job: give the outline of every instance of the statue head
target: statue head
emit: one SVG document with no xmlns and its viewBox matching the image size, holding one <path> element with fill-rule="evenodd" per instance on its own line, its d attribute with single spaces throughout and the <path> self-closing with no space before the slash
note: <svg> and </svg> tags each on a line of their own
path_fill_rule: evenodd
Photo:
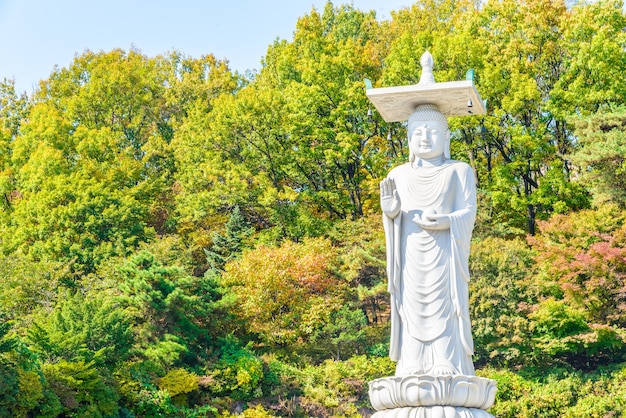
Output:
<svg viewBox="0 0 626 418">
<path fill-rule="evenodd" d="M 418 106 L 408 119 L 408 124 L 407 129 L 410 155 L 409 160 L 412 164 L 417 158 L 431 158 L 443 154 L 444 159 L 450 159 L 450 134 L 448 126 L 447 118 L 438 110 L 437 106 L 427 104 Z M 427 138 L 426 144 L 431 144 L 428 146 L 421 146 L 423 138 Z"/>
</svg>

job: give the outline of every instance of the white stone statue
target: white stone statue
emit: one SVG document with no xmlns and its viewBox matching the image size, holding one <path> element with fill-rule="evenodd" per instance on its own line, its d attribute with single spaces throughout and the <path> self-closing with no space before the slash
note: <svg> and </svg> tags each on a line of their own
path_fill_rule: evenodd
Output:
<svg viewBox="0 0 626 418">
<path fill-rule="evenodd" d="M 381 202 L 386 239 L 387 269 L 391 299 L 391 323 L 390 358 L 397 361 L 396 376 L 379 378 L 369 382 L 369 401 L 377 411 L 372 418 L 493 418 L 487 410 L 493 405 L 497 388 L 496 381 L 475 376 L 472 359 L 473 349 L 469 313 L 468 283 L 470 278 L 468 264 L 471 237 L 476 213 L 476 195 L 473 171 L 468 164 L 450 159 L 450 136 L 446 116 L 484 114 L 486 110 L 472 80 L 436 83 L 432 74 L 434 61 L 427 51 L 420 60 L 423 70 L 418 85 L 366 89 L 366 94 L 387 123 L 408 120 L 409 162 L 394 168 L 380 184 Z"/>
<path fill-rule="evenodd" d="M 387 268 L 391 298 L 392 328 L 390 347 L 390 358 L 397 361 L 396 376 L 415 374 L 442 375 L 475 375 L 472 360 L 473 349 L 468 304 L 468 284 L 469 278 L 468 261 L 471 237 L 476 211 L 476 196 L 473 171 L 468 164 L 450 159 L 449 131 L 446 117 L 433 105 L 420 105 L 408 120 L 410 161 L 392 170 L 380 184 L 381 200 L 387 247 Z"/>
</svg>

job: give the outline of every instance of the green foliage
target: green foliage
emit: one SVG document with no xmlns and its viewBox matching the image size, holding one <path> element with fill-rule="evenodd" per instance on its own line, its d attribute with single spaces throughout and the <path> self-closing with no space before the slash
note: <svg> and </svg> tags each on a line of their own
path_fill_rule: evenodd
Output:
<svg viewBox="0 0 626 418">
<path fill-rule="evenodd" d="M 516 417 L 521 416 L 521 408 L 520 401 L 532 391 L 532 383 L 519 374 L 507 369 L 494 369 L 490 367 L 476 371 L 478 376 L 484 377 L 496 380 L 498 388 L 496 395 L 496 404 L 489 411 L 499 417 Z"/>
<path fill-rule="evenodd" d="M 113 366 L 127 357 L 133 343 L 133 338 L 130 319 L 122 309 L 113 301 L 109 299 L 87 299 L 79 293 L 72 294 L 68 292 L 59 302 L 53 311 L 33 324 L 28 336 L 34 350 L 47 362 L 55 362 L 61 359 L 71 361 L 93 361 L 101 365 Z"/>
<path fill-rule="evenodd" d="M 602 417 L 614 415 L 617 416 L 626 412 L 626 386 L 624 378 L 626 369 L 623 363 L 606 370 L 601 370 L 586 381 L 581 390 L 582 395 L 576 405 L 570 408 L 565 412 L 564 416 L 569 417 Z"/>
<path fill-rule="evenodd" d="M 11 351 L 15 347 L 16 343 L 16 339 L 8 334 L 11 329 L 11 323 L 7 319 L 4 310 L 0 310 L 0 351 L 0 355 Z M 0 304 L 0 309 L 3 307 Z"/>
<path fill-rule="evenodd" d="M 158 196 L 162 187 L 159 173 L 154 172 L 153 154 L 147 151 L 149 137 L 156 124 L 151 107 L 157 105 L 160 85 L 154 62 L 135 52 L 114 51 L 108 54 L 87 53 L 76 59 L 71 68 L 55 72 L 39 94 L 39 101 L 34 105 L 13 146 L 12 164 L 16 179 L 15 190 L 21 196 L 10 208 L 11 214 L 6 223 L 9 240 L 2 243 L 6 251 L 20 250 L 34 259 L 51 257 L 74 263 L 73 272 L 90 271 L 107 256 L 125 254 L 128 249 L 150 238 L 154 232 L 148 222 L 150 209 L 145 200 Z"/>
<path fill-rule="evenodd" d="M 333 219 L 362 215 L 370 199 L 374 198 L 371 180 L 383 172 L 373 172 L 379 158 L 380 132 L 367 118 L 367 106 L 362 84 L 363 76 L 375 77 L 380 70 L 381 58 L 377 46 L 377 23 L 372 13 L 364 13 L 347 6 L 335 7 L 329 3 L 322 14 L 314 11 L 299 20 L 292 42 L 277 42 L 269 48 L 263 67 L 255 79 L 233 99 L 227 98 L 222 106 L 207 118 L 209 131 L 213 132 L 209 142 L 220 154 L 238 165 L 227 170 L 235 175 L 233 179 L 223 176 L 221 183 L 231 183 L 235 189 L 230 195 L 234 198 L 248 194 L 247 206 L 256 206 L 263 216 L 274 224 L 281 224 L 285 216 L 294 221 L 281 226 L 289 238 L 298 239 L 310 228 L 305 224 L 318 218 Z"/>
<path fill-rule="evenodd" d="M 626 36 L 623 31 L 626 20 L 622 0 L 608 0 L 590 3 L 579 3 L 572 7 L 563 22 L 563 54 L 566 59 L 565 65 L 552 93 L 550 107 L 563 116 L 578 114 L 588 115 L 599 110 L 622 104 L 626 93 L 622 75 L 626 68 L 625 53 L 623 46 Z"/>
<path fill-rule="evenodd" d="M 618 111 L 607 113 L 602 112 L 585 118 L 572 119 L 575 126 L 575 133 L 579 140 L 577 149 L 571 154 L 572 162 L 580 167 L 581 181 L 589 185 L 594 192 L 595 201 L 598 205 L 609 202 L 616 204 L 622 208 L 626 208 L 626 184 L 622 183 L 626 170 L 626 160 L 624 156 L 626 152 L 626 112 L 623 108 Z"/>
<path fill-rule="evenodd" d="M 174 225 L 172 191 L 174 185 L 175 155 L 170 146 L 175 129 L 193 105 L 208 107 L 207 101 L 224 92 L 232 92 L 239 84 L 224 64 L 209 56 L 195 61 L 176 53 L 168 57 L 148 58 L 135 51 L 114 50 L 109 53 L 85 53 L 75 59 L 70 68 L 57 70 L 44 85 L 11 146 L 10 170 L 1 182 L 5 197 L 4 216 L 0 216 L 4 236 L 1 247 L 4 252 L 20 251 L 33 260 L 52 258 L 69 263 L 74 275 L 93 272 L 102 261 L 113 256 L 126 256 L 142 242 L 153 240 L 155 234 L 172 230 Z"/>
<path fill-rule="evenodd" d="M 585 353 L 585 348 L 582 339 L 582 335 L 590 330 L 586 320 L 584 311 L 572 308 L 562 301 L 557 301 L 549 299 L 540 304 L 539 308 L 533 312 L 529 317 L 535 325 L 534 334 L 536 339 L 535 344 L 536 350 L 547 357 L 560 356 L 564 354 L 581 355 Z"/>
<path fill-rule="evenodd" d="M 119 386 L 120 404 L 137 415 L 142 416 L 154 416 L 172 414 L 176 408 L 172 401 L 171 397 L 167 391 L 159 389 L 156 384 L 160 376 L 164 376 L 165 372 L 161 366 L 150 361 L 129 361 L 124 363 L 115 371 L 114 376 L 116 381 Z"/>
<path fill-rule="evenodd" d="M 531 319 L 533 319 L 536 325 L 536 331 L 541 334 L 548 333 L 545 339 L 556 341 L 564 337 L 584 331 L 588 329 L 584 313 L 569 306 L 562 301 L 556 301 L 552 299 L 548 299 L 541 304 L 540 308 L 531 314 Z M 554 352 L 549 354 L 555 354 Z"/>
<path fill-rule="evenodd" d="M 532 250 L 521 240 L 507 240 L 499 238 L 488 238 L 473 243 L 469 266 L 471 278 L 470 285 L 470 311 L 475 348 L 475 362 L 479 364 L 492 363 L 504 365 L 522 364 L 527 360 L 531 350 L 529 335 L 532 325 L 527 316 L 533 304 L 537 302 L 537 295 L 530 282 L 529 272 L 534 263 Z"/>
<path fill-rule="evenodd" d="M 15 84 L 14 80 L 3 79 L 0 83 L 0 121 L 2 122 L 0 126 L 0 131 L 9 135 L 6 139 L 13 138 L 19 134 L 20 127 L 29 111 L 31 103 L 28 101 L 28 97 L 23 93 L 19 95 L 15 90 Z M 8 161 L 4 159 L 9 156 L 3 153 L 1 162 L 5 163 Z M 5 168 L 4 163 L 1 167 Z M 7 150 L 3 148 L 3 151 Z"/>
<path fill-rule="evenodd" d="M 247 238 L 254 232 L 252 228 L 248 226 L 238 206 L 233 209 L 225 228 L 224 234 L 214 233 L 210 249 L 205 249 L 205 253 L 207 257 L 207 261 L 210 267 L 215 270 L 222 271 L 227 262 L 239 255 L 243 249 L 243 241 Z"/>
<path fill-rule="evenodd" d="M 241 163 L 240 159 L 233 157 L 227 150 L 234 146 L 232 139 L 216 144 L 214 128 L 210 128 L 208 118 L 213 118 L 215 113 L 222 111 L 224 107 L 220 106 L 208 114 L 203 106 L 190 108 L 189 113 L 175 133 L 172 142 L 172 151 L 176 159 L 175 217 L 178 233 L 193 240 L 200 246 L 205 246 L 210 240 L 212 230 L 225 221 L 222 212 L 237 206 L 244 208 L 251 206 L 256 199 L 258 183 L 253 179 L 249 168 Z M 218 103 L 233 101 L 231 96 L 217 98 Z"/>
<path fill-rule="evenodd" d="M 533 388 L 532 392 L 521 401 L 520 416 L 562 417 L 562 411 L 567 409 L 576 403 L 578 396 L 578 389 L 580 386 L 580 378 L 573 377 L 562 379 L 552 379 L 548 378 L 546 382 L 538 387 Z"/>
<path fill-rule="evenodd" d="M 311 415 L 316 415 L 325 409 L 331 411 L 332 415 L 351 416 L 358 416 L 358 408 L 367 405 L 367 382 L 376 378 L 393 374 L 393 363 L 387 358 L 374 358 L 363 356 L 356 356 L 344 362 L 327 360 L 317 367 L 309 366 L 304 369 L 302 379 L 303 392 L 307 399 L 304 406 Z"/>
<path fill-rule="evenodd" d="M 269 354 L 264 354 L 262 358 L 264 365 L 264 375 L 261 387 L 264 395 L 268 397 L 279 396 L 285 398 L 292 398 L 302 394 L 300 384 L 302 373 L 300 369 L 295 365 L 279 359 L 273 352 Z"/>
<path fill-rule="evenodd" d="M 114 380 L 96 368 L 94 362 L 58 360 L 60 361 L 43 365 L 43 372 L 52 390 L 59 399 L 67 416 L 76 417 L 89 415 L 98 417 L 110 416 L 118 411 L 118 395 L 114 387 Z"/>
<path fill-rule="evenodd" d="M 58 398 L 51 390 L 48 382 L 43 375 L 36 357 L 23 343 L 17 336 L 11 334 L 11 325 L 6 319 L 4 314 L 0 312 L 0 417 L 8 417 L 34 415 L 44 417 L 56 417 L 61 411 L 61 406 Z"/>
<path fill-rule="evenodd" d="M 257 397 L 262 393 L 260 385 L 263 375 L 263 367 L 262 362 L 248 347 L 241 347 L 235 338 L 229 336 L 223 342 L 221 346 L 220 358 L 211 373 L 213 380 L 210 386 L 210 390 L 214 393 L 223 395 L 227 394 L 237 400 L 245 400 Z"/>
<path fill-rule="evenodd" d="M 120 264 L 114 281 L 120 292 L 119 301 L 132 317 L 138 344 L 148 358 L 160 361 L 167 367 L 171 366 L 179 360 L 181 355 L 186 353 L 191 349 L 198 353 L 208 350 L 213 343 L 211 332 L 215 332 L 213 325 L 217 318 L 212 317 L 215 313 L 215 300 L 217 294 L 213 277 L 193 277 L 178 265 L 164 266 L 151 253 L 144 249 Z"/>
<path fill-rule="evenodd" d="M 312 337 L 312 342 L 326 342 L 330 343 L 336 353 L 335 359 L 339 360 L 342 359 L 342 353 L 348 352 L 349 353 L 360 352 L 359 348 L 364 345 L 365 339 L 365 332 L 364 328 L 367 323 L 367 319 L 362 310 L 351 306 L 343 306 L 339 310 L 332 313 L 326 326 Z"/>
<path fill-rule="evenodd" d="M 30 414 L 47 417 L 56 416 L 61 410 L 61 406 L 57 397 L 50 389 L 48 382 L 42 375 L 40 370 L 33 370 L 34 362 L 25 362 L 23 357 L 14 351 L 8 355 L 4 354 L 0 355 L 0 417 L 26 416 Z"/>
<path fill-rule="evenodd" d="M 282 361 L 272 355 L 263 357 L 268 367 L 264 377 L 264 388 L 263 393 L 266 397 L 263 404 L 266 410 L 270 408 L 278 416 L 294 416 L 298 417 L 321 416 L 360 416 L 368 411 L 367 390 L 367 382 L 379 377 L 393 374 L 395 364 L 386 357 L 355 356 L 345 361 L 328 360 L 318 365 L 306 365 L 301 367 Z M 253 414 L 258 412 L 250 402 L 250 407 L 245 413 Z"/>
<path fill-rule="evenodd" d="M 186 397 L 188 393 L 192 392 L 198 389 L 198 376 L 184 369 L 178 368 L 169 370 L 166 375 L 159 379 L 159 388 L 167 391 L 177 405 L 186 405 L 187 401 Z"/>
<path fill-rule="evenodd" d="M 17 403 L 16 397 L 19 392 L 19 376 L 14 364 L 2 358 L 0 370 L 1 375 L 0 384 L 0 404 L 4 409 L 8 409 Z"/>
<path fill-rule="evenodd" d="M 267 411 L 260 403 L 253 408 L 249 408 L 245 410 L 240 414 L 233 415 L 227 412 L 225 412 L 219 415 L 220 418 L 235 418 L 233 417 L 242 418 L 271 418 L 276 416 Z"/>
<path fill-rule="evenodd" d="M 2 267 L 0 271 L 0 306 L 4 307 L 9 319 L 15 321 L 19 324 L 30 324 L 33 315 L 40 306 L 50 306 L 54 305 L 60 292 L 64 287 L 64 279 L 68 272 L 67 266 L 57 261 L 47 261 L 35 262 L 20 254 L 13 254 L 5 256 L 0 255 L 0 263 Z"/>
<path fill-rule="evenodd" d="M 557 369 L 541 369 L 536 375 L 515 373 L 509 371 L 497 370 L 488 368 L 478 372 L 482 376 L 498 380 L 498 391 L 496 395 L 496 401 L 490 412 L 496 416 L 506 418 L 535 416 L 548 417 L 595 417 L 618 416 L 623 413 L 626 407 L 624 386 L 622 378 L 625 366 L 621 364 L 612 369 L 602 370 L 592 374 L 584 374 L 567 372 Z"/>
</svg>

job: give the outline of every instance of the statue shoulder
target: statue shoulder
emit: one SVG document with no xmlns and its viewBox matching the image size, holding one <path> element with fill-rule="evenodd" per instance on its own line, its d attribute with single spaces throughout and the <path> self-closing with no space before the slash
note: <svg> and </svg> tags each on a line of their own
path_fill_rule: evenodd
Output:
<svg viewBox="0 0 626 418">
<path fill-rule="evenodd" d="M 475 174 L 473 168 L 467 163 L 462 161 L 450 160 L 449 175 L 455 177 L 463 184 L 472 188 L 475 188 Z"/>
<path fill-rule="evenodd" d="M 388 174 L 387 177 L 391 178 L 395 178 L 402 177 L 402 173 L 406 172 L 406 171 L 411 169 L 410 163 L 406 163 L 402 164 L 393 168 Z"/>
<path fill-rule="evenodd" d="M 451 168 L 457 172 L 462 173 L 474 172 L 471 166 L 467 163 L 462 161 L 454 160 L 449 160 L 448 162 Z"/>
</svg>

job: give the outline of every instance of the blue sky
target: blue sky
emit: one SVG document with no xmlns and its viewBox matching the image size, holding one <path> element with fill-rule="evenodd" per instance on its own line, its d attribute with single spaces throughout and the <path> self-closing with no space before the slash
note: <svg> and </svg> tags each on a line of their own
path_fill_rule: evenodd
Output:
<svg viewBox="0 0 626 418">
<path fill-rule="evenodd" d="M 134 47 L 150 57 L 174 50 L 196 58 L 206 54 L 229 60 L 231 69 L 243 72 L 249 69 L 258 69 L 268 46 L 277 38 L 291 40 L 298 18 L 307 14 L 314 8 L 322 12 L 327 0 L 224 0 L 220 1 L 210 0 L 98 0 L 0 0 L 0 79 L 13 78 L 19 92 L 32 93 L 39 80 L 48 78 L 55 66 L 67 67 L 76 55 L 88 50 L 97 52 L 120 48 L 127 50 Z M 391 11 L 411 6 L 412 0 L 335 0 L 334 5 L 348 3 L 361 10 L 375 10 L 379 19 L 390 19 Z"/>
</svg>

